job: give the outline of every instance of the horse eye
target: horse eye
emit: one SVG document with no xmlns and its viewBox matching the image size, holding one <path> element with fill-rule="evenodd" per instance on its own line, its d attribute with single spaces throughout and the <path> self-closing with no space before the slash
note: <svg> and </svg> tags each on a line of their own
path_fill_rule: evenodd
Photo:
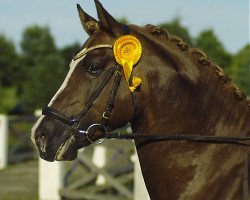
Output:
<svg viewBox="0 0 250 200">
<path fill-rule="evenodd" d="M 86 71 L 92 75 L 98 75 L 101 71 L 101 67 L 100 67 L 97 65 L 91 65 L 91 67 L 90 65 Z"/>
</svg>

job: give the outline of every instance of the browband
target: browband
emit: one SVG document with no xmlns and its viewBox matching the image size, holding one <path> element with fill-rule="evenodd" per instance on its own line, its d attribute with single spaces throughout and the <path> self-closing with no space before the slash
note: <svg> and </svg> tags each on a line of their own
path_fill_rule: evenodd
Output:
<svg viewBox="0 0 250 200">
<path fill-rule="evenodd" d="M 111 48 L 112 50 L 113 46 L 114 45 L 108 44 L 102 44 L 98 45 L 95 45 L 86 49 L 84 49 L 77 54 L 77 55 L 73 57 L 73 60 L 76 60 L 87 54 L 89 52 L 96 49 L 105 48 Z"/>
</svg>

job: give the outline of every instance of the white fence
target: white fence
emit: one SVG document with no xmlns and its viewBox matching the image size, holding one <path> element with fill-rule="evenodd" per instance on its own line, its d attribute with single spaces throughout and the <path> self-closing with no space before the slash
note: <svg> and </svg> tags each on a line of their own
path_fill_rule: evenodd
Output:
<svg viewBox="0 0 250 200">
<path fill-rule="evenodd" d="M 61 198 L 59 194 L 59 190 L 63 187 L 64 162 L 53 162 L 53 163 L 45 161 L 39 158 L 39 186 L 38 191 L 40 200 L 60 200 Z M 8 116 L 4 115 L 0 115 L 0 170 L 5 168 L 8 163 L 8 141 L 9 123 Z M 137 155 L 135 154 L 132 159 L 134 163 L 134 200 L 150 200 L 148 193 L 145 186 L 141 172 Z M 93 156 L 92 161 L 97 167 L 101 168 L 105 165 L 106 161 L 105 159 L 106 155 L 106 147 L 102 147 L 97 145 L 95 148 Z M 97 185 L 105 182 L 105 178 L 99 174 L 96 183 Z"/>
<path fill-rule="evenodd" d="M 54 162 L 48 162 L 40 158 L 39 159 L 39 182 L 38 189 L 39 199 L 42 200 L 59 200 L 61 199 L 59 193 L 60 188 L 63 186 L 63 174 L 64 164 L 65 163 L 56 161 Z"/>
<path fill-rule="evenodd" d="M 59 190 L 63 187 L 63 181 L 62 179 L 64 171 L 64 162 L 47 162 L 39 158 L 39 200 L 60 200 Z M 148 193 L 145 186 L 143 178 L 141 172 L 139 161 L 136 153 L 132 158 L 134 165 L 134 200 L 150 200 Z M 97 167 L 102 168 L 106 162 L 104 158 L 106 157 L 106 151 L 105 147 L 99 146 L 97 145 L 94 150 L 92 161 Z M 105 183 L 105 179 L 102 175 L 98 175 L 96 185 Z"/>
<path fill-rule="evenodd" d="M 5 168 L 7 166 L 8 160 L 8 129 L 9 131 L 8 124 L 8 117 L 5 115 L 0 115 L 0 170 Z"/>
</svg>

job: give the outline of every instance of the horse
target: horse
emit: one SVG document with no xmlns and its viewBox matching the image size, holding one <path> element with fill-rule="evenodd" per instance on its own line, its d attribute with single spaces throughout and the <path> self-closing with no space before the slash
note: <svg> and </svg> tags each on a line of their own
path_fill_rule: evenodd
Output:
<svg viewBox="0 0 250 200">
<path fill-rule="evenodd" d="M 141 133 L 156 136 L 162 133 L 177 136 L 181 135 L 188 136 L 194 135 L 203 136 L 219 136 L 246 137 L 250 135 L 250 102 L 218 65 L 212 62 L 205 53 L 198 49 L 189 47 L 187 43 L 178 37 L 170 35 L 165 29 L 152 25 L 141 26 L 121 24 L 113 18 L 98 0 L 95 1 L 99 21 L 90 16 L 77 4 L 79 15 L 83 27 L 89 36 L 79 53 L 72 59 L 68 73 L 62 85 L 44 110 L 43 114 L 32 128 L 31 139 L 39 151 L 40 157 L 48 161 L 61 160 L 76 160 L 78 149 L 97 142 L 102 138 L 108 136 L 109 132 L 130 123 L 134 134 Z M 248 147 L 228 143 L 216 144 L 208 142 L 166 141 L 149 142 L 144 138 L 137 137 L 135 142 L 142 172 L 147 189 L 152 200 L 206 200 L 230 200 L 248 198 L 243 196 L 243 190 L 247 180 L 244 171 L 248 151 Z"/>
</svg>

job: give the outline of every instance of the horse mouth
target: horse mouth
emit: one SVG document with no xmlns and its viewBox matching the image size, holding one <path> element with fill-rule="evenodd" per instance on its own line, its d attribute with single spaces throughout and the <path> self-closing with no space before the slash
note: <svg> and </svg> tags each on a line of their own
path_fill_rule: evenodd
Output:
<svg viewBox="0 0 250 200">
<path fill-rule="evenodd" d="M 61 144 L 56 153 L 55 156 L 54 160 L 58 161 L 67 160 L 72 160 L 76 159 L 77 155 L 77 149 L 75 147 L 75 142 L 76 144 L 75 137 L 73 135 L 63 143 Z"/>
</svg>

